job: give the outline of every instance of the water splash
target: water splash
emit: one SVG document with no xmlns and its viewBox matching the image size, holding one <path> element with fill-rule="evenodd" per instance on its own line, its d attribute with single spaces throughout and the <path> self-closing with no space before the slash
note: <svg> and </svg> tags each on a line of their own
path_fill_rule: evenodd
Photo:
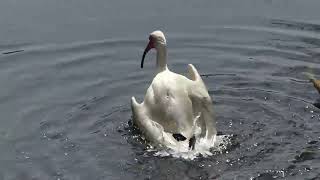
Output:
<svg viewBox="0 0 320 180">
<path fill-rule="evenodd" d="M 176 146 L 164 149 L 158 149 L 154 147 L 149 148 L 148 151 L 150 152 L 154 152 L 154 156 L 162 157 L 166 157 L 171 156 L 177 158 L 181 158 L 189 160 L 193 160 L 197 158 L 198 157 L 206 157 L 211 156 L 217 153 L 221 153 L 225 150 L 226 150 L 228 146 L 231 142 L 229 137 L 231 136 L 227 135 L 218 135 L 220 136 L 215 136 L 211 139 L 202 138 L 198 139 L 197 140 L 195 144 L 195 148 L 192 150 L 189 149 L 188 142 L 178 142 Z"/>
<path fill-rule="evenodd" d="M 147 146 L 146 151 L 157 157 L 170 157 L 181 158 L 189 160 L 193 160 L 199 157 L 206 157 L 222 153 L 228 148 L 232 145 L 232 139 L 233 135 L 218 135 L 214 136 L 210 139 L 205 137 L 201 137 L 197 138 L 195 143 L 195 147 L 192 151 L 189 147 L 189 140 L 181 141 L 173 143 L 169 146 L 158 146 L 151 143 L 146 140 L 146 139 L 141 133 L 138 128 L 133 125 L 132 120 L 129 120 L 127 125 L 123 128 L 129 133 L 127 134 L 130 138 L 126 139 L 132 142 L 130 143 L 136 144 L 138 141 L 140 145 L 143 144 Z M 172 134 L 163 131 L 164 138 L 172 137 Z M 199 130 L 197 125 L 196 130 L 197 131 Z M 172 139 L 174 138 L 169 138 Z"/>
</svg>

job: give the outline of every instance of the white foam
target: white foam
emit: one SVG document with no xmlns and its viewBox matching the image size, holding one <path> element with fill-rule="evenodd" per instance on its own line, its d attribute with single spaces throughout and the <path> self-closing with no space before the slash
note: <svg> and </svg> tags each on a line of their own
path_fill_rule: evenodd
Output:
<svg viewBox="0 0 320 180">
<path fill-rule="evenodd" d="M 188 144 L 189 145 L 188 141 L 179 142 L 176 146 L 165 149 L 159 149 L 151 148 L 147 151 L 154 152 L 154 156 L 163 157 L 171 156 L 173 157 L 186 159 L 191 160 L 193 160 L 201 155 L 202 157 L 206 157 L 211 156 L 216 152 L 220 153 L 224 150 L 225 150 L 227 146 L 230 142 L 228 137 L 230 137 L 227 135 L 222 135 L 218 136 L 214 136 L 214 138 L 210 139 L 203 138 L 197 139 L 194 150 L 189 150 Z"/>
</svg>

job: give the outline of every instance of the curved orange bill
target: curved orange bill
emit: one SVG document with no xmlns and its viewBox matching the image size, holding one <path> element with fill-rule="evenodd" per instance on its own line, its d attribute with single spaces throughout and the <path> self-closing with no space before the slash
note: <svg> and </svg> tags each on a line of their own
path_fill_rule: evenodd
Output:
<svg viewBox="0 0 320 180">
<path fill-rule="evenodd" d="M 149 50 L 153 48 L 153 44 L 152 41 L 149 41 L 148 45 L 147 46 L 144 51 L 141 62 L 141 68 L 143 68 L 144 60 L 146 55 L 149 51 Z"/>
</svg>

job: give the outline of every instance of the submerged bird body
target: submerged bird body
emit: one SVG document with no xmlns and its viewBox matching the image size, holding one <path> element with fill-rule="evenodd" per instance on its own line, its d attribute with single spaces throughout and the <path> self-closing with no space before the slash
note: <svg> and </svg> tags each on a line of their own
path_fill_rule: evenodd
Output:
<svg viewBox="0 0 320 180">
<path fill-rule="evenodd" d="M 141 66 L 142 68 L 145 55 L 151 48 L 155 48 L 157 51 L 157 69 L 158 71 L 147 91 L 144 100 L 140 105 L 133 96 L 131 102 L 133 117 L 133 123 L 139 128 L 149 141 L 156 145 L 164 146 L 169 148 L 177 145 L 180 141 L 184 141 L 185 139 L 192 140 L 197 137 L 203 137 L 212 139 L 216 135 L 215 122 L 213 115 L 213 111 L 212 102 L 204 83 L 194 66 L 189 64 L 188 68 L 190 77 L 188 78 L 170 71 L 167 67 L 166 62 L 166 41 L 162 31 L 156 31 L 150 34 L 150 41 L 144 53 Z"/>
</svg>

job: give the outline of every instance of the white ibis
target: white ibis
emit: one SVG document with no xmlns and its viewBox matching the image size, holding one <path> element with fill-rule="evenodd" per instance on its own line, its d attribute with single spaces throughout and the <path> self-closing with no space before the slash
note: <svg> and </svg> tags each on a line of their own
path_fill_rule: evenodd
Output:
<svg viewBox="0 0 320 180">
<path fill-rule="evenodd" d="M 156 49 L 156 60 L 157 72 L 152 82 L 147 91 L 143 102 L 139 104 L 133 96 L 131 102 L 133 117 L 133 124 L 138 127 L 148 141 L 150 141 L 153 145 L 162 147 L 173 148 L 179 144 L 184 143 L 186 147 L 194 149 L 195 144 L 198 139 L 205 138 L 209 140 L 214 139 L 216 135 L 216 123 L 213 115 L 213 106 L 211 98 L 203 81 L 196 69 L 192 64 L 188 64 L 189 78 L 171 71 L 167 68 L 167 53 L 166 40 L 164 34 L 160 31 L 153 31 L 149 37 L 149 42 L 143 53 L 141 64 L 142 69 L 145 57 L 149 50 Z"/>
</svg>

